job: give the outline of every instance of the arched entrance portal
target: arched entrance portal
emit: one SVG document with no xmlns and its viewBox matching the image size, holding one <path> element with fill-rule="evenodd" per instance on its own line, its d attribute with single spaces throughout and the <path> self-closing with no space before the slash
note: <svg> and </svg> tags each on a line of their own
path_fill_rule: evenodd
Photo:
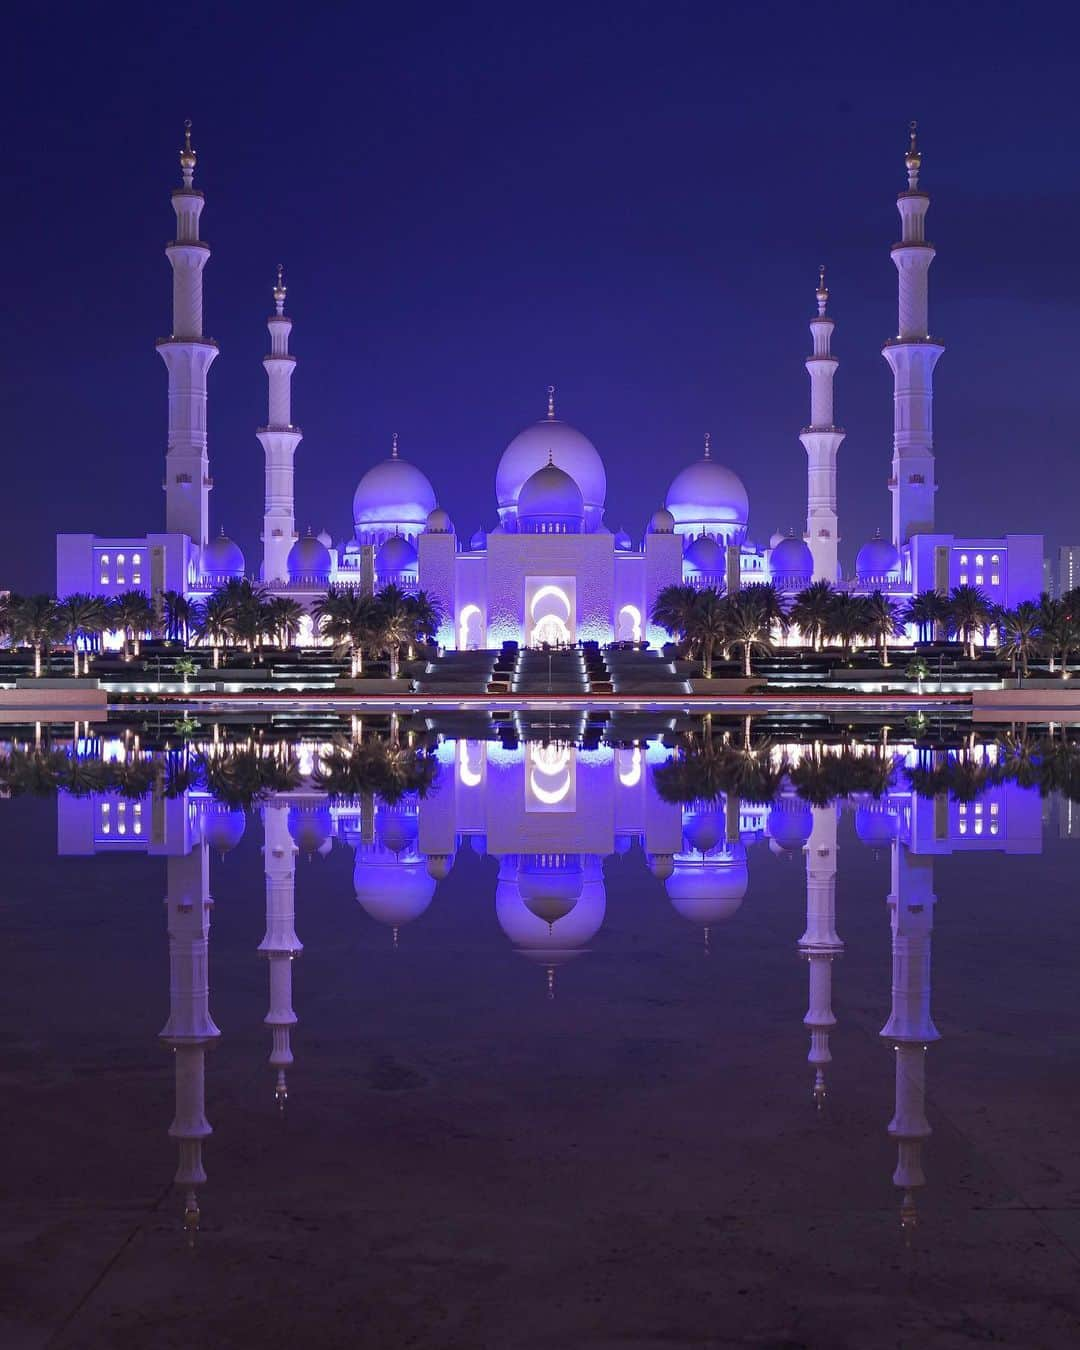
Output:
<svg viewBox="0 0 1080 1350">
<path fill-rule="evenodd" d="M 568 644 L 576 641 L 575 587 L 573 578 L 529 578 L 527 584 L 525 638 L 529 646 Z"/>
</svg>

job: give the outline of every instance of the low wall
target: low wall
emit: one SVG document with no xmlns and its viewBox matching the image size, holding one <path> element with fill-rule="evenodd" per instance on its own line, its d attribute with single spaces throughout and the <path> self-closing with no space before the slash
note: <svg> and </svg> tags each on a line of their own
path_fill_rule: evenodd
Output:
<svg viewBox="0 0 1080 1350">
<path fill-rule="evenodd" d="M 1080 681 L 1034 681 L 1030 683 L 1025 680 L 1021 688 L 1014 687 L 992 690 L 975 690 L 972 694 L 972 716 L 1000 717 L 1007 713 L 1010 717 L 1031 714 L 1043 719 L 1080 721 Z"/>
<path fill-rule="evenodd" d="M 407 695 L 413 692 L 413 681 L 409 679 L 395 679 L 360 678 L 338 680 L 334 686 L 334 692 L 339 693 L 345 692 L 361 695 Z"/>
<path fill-rule="evenodd" d="M 760 677 L 747 678 L 743 677 L 723 677 L 710 679 L 692 678 L 688 680 L 692 694 L 699 695 L 703 694 L 719 697 L 744 694 L 765 689 L 765 681 Z M 668 689 L 657 689 L 658 693 L 670 693 Z"/>
</svg>

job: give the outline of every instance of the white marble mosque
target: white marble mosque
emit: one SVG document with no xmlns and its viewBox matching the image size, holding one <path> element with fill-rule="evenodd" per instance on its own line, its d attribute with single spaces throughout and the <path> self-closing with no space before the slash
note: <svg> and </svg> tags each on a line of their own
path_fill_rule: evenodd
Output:
<svg viewBox="0 0 1080 1350">
<path fill-rule="evenodd" d="M 253 954 L 267 963 L 268 1098 L 285 1110 L 294 1055 L 293 967 L 303 948 L 295 927 L 297 859 L 316 859 L 341 846 L 353 851 L 353 893 L 362 910 L 386 929 L 386 943 L 408 947 L 410 925 L 421 922 L 463 848 L 498 859 L 492 916 L 512 949 L 537 970 L 536 997 L 555 997 L 558 970 L 584 957 L 604 926 L 607 904 L 604 860 L 639 846 L 689 937 L 696 928 L 702 953 L 739 941 L 738 913 L 751 892 L 751 859 L 755 847 L 805 860 L 806 930 L 791 934 L 792 953 L 807 963 L 810 1093 L 819 1110 L 826 1099 L 833 1027 L 832 978 L 845 949 L 836 924 L 837 820 L 850 809 L 860 845 L 891 855 L 891 884 L 886 903 L 892 934 L 891 997 L 880 1035 L 895 1055 L 895 1110 L 887 1129 L 898 1150 L 893 1181 L 901 1195 L 901 1222 L 914 1224 L 916 1194 L 925 1183 L 922 1150 L 931 1133 L 924 1107 L 926 1049 L 940 1037 L 930 1014 L 935 857 L 985 852 L 1039 853 L 1043 844 L 1040 794 L 1007 782 L 971 802 L 921 798 L 907 789 L 815 808 L 788 792 L 770 807 L 730 799 L 709 807 L 668 804 L 657 795 L 649 769 L 670 755 L 659 743 L 590 749 L 524 742 L 511 749 L 493 741 L 442 741 L 437 751 L 448 781 L 423 801 L 412 795 L 393 805 L 367 799 L 330 800 L 309 778 L 320 747 L 312 742 L 300 749 L 308 773 L 295 791 L 270 797 L 261 810 L 266 906 L 265 931 Z M 209 947 L 212 859 L 236 848 L 249 824 L 246 813 L 221 806 L 198 790 L 170 799 L 123 799 L 107 793 L 58 798 L 59 855 L 145 854 L 164 858 L 170 963 L 169 1015 L 159 1036 L 175 1055 L 175 1115 L 168 1132 L 179 1150 L 175 1183 L 184 1192 L 187 1227 L 198 1228 L 204 1145 L 212 1133 L 204 1101 L 206 1052 L 221 1034 L 210 1013 Z M 892 747 L 910 765 L 918 760 L 913 746 Z M 793 764 L 806 747 L 776 746 Z"/>
<path fill-rule="evenodd" d="M 673 582 L 729 588 L 769 580 L 789 595 L 820 578 L 859 592 L 881 590 L 896 598 L 967 584 L 980 586 L 992 601 L 1011 606 L 1042 591 L 1043 538 L 1036 533 L 960 538 L 941 532 L 935 518 L 936 478 L 932 414 L 934 369 L 944 349 L 928 328 L 928 271 L 936 252 L 924 235 L 929 198 L 920 184 L 921 159 L 913 125 L 905 160 L 907 182 L 897 198 L 902 237 L 890 250 L 898 275 L 898 321 L 882 352 L 894 375 L 892 468 L 881 465 L 892 503 L 890 533 L 865 542 L 848 574 L 841 566 L 838 455 L 845 434 L 834 417 L 834 327 L 822 268 L 811 322 L 810 422 L 800 435 L 806 452 L 807 516 L 803 537 L 774 536 L 764 547 L 750 539 L 750 501 L 738 473 L 714 454 L 708 439 L 666 485 L 656 482 L 657 508 L 641 536 L 611 532 L 604 519 L 607 479 L 604 458 L 591 439 L 562 418 L 551 387 L 543 415 L 512 439 L 498 459 L 490 529 L 459 537 L 428 475 L 391 441 L 388 455 L 364 470 L 353 493 L 351 519 L 331 531 L 297 527 L 293 483 L 302 433 L 293 420 L 291 385 L 296 366 L 282 270 L 278 272 L 265 366 L 269 384 L 267 424 L 256 432 L 266 457 L 261 560 L 248 560 L 226 531 L 243 524 L 237 504 L 224 503 L 211 527 L 206 380 L 219 348 L 203 329 L 203 273 L 211 251 L 200 235 L 204 196 L 194 185 L 196 158 L 188 129 L 180 156 L 182 183 L 171 193 L 177 229 L 166 250 L 173 272 L 172 333 L 157 344 L 168 373 L 168 432 L 165 462 L 165 521 L 157 533 L 139 525 L 123 538 L 66 532 L 57 538 L 57 591 L 114 595 L 133 588 L 203 597 L 223 581 L 247 575 L 310 606 L 331 587 L 422 589 L 440 602 L 447 618 L 438 639 L 444 648 L 489 649 L 507 642 L 665 640 L 648 618 L 657 592 Z M 800 473 L 802 457 L 787 445 L 776 449 L 775 473 Z M 300 640 L 316 640 L 309 622 Z"/>
</svg>

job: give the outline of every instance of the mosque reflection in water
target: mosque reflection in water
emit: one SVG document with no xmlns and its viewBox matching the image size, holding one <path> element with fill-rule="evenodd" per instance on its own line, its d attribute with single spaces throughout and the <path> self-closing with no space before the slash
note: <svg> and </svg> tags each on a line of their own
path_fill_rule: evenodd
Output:
<svg viewBox="0 0 1080 1350">
<path fill-rule="evenodd" d="M 971 800 L 915 794 L 902 771 L 887 773 L 880 796 L 852 795 L 817 806 L 791 787 L 802 759 L 822 750 L 805 744 L 773 745 L 769 752 L 786 769 L 775 797 L 761 806 L 729 792 L 707 801 L 664 800 L 662 767 L 673 764 L 673 751 L 657 740 L 587 749 L 567 743 L 438 740 L 436 790 L 382 801 L 373 794 L 333 795 L 318 769 L 327 747 L 302 742 L 293 745 L 295 787 L 269 794 L 250 813 L 261 815 L 266 903 L 265 931 L 257 949 L 268 970 L 269 1065 L 278 1102 L 284 1110 L 293 1055 L 293 960 L 303 951 L 295 916 L 295 859 L 345 846 L 354 852 L 355 898 L 397 945 L 406 926 L 422 920 L 462 848 L 498 859 L 494 918 L 514 949 L 539 969 L 538 996 L 554 997 L 557 968 L 582 956 L 603 926 L 607 902 L 603 860 L 639 844 L 677 914 L 701 930 L 704 954 L 747 897 L 754 848 L 805 855 L 806 929 L 791 938 L 808 972 L 807 1032 L 813 1100 L 822 1107 L 829 1063 L 834 963 L 844 952 L 835 904 L 839 815 L 850 810 L 861 843 L 891 854 L 891 884 L 886 900 L 892 937 L 891 1003 L 879 1034 L 895 1051 L 895 1103 L 888 1130 L 898 1149 L 893 1182 L 898 1189 L 902 1224 L 914 1225 L 916 1192 L 924 1185 L 923 1145 L 931 1133 L 924 1110 L 926 1048 L 940 1037 L 931 1015 L 931 942 L 935 909 L 934 860 L 942 854 L 993 851 L 1028 853 L 1041 851 L 1040 793 L 1011 782 L 993 782 Z M 199 1194 L 206 1181 L 202 1147 L 213 1131 L 205 1112 L 205 1052 L 221 1035 L 210 1011 L 211 858 L 234 848 L 248 827 L 249 813 L 221 803 L 203 788 L 188 788 L 174 795 L 61 794 L 58 809 L 58 850 L 63 855 L 139 852 L 164 858 L 170 966 L 169 1015 L 159 1035 L 175 1056 L 175 1115 L 168 1132 L 178 1147 L 177 1185 L 185 1196 L 185 1224 L 192 1236 L 199 1225 Z M 888 750 L 897 771 L 919 758 L 911 745 Z"/>
</svg>

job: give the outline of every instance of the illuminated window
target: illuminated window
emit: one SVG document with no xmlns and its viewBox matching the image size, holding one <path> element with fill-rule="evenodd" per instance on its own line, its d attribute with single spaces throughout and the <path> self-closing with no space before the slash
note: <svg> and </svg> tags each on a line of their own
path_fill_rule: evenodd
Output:
<svg viewBox="0 0 1080 1350">
<path fill-rule="evenodd" d="M 961 820 L 958 825 L 959 835 L 966 835 L 967 831 L 967 825 L 966 821 Z"/>
<path fill-rule="evenodd" d="M 980 836 L 983 831 L 983 823 L 981 820 L 977 820 L 974 825 L 974 832 L 976 836 Z"/>
<path fill-rule="evenodd" d="M 984 557 L 981 553 L 976 555 L 975 560 L 976 565 L 980 567 L 984 564 Z"/>
<path fill-rule="evenodd" d="M 996 553 L 991 555 L 991 563 L 994 565 L 998 565 L 1000 562 L 1000 556 Z"/>
<path fill-rule="evenodd" d="M 990 805 L 990 815 L 995 816 L 999 815 L 1000 804 L 996 802 L 992 802 Z"/>
<path fill-rule="evenodd" d="M 968 577 L 966 573 L 961 573 L 959 579 L 960 585 L 968 585 Z"/>
<path fill-rule="evenodd" d="M 975 576 L 975 584 L 979 586 L 983 585 L 984 581 L 984 575 L 981 573 L 977 573 Z"/>
<path fill-rule="evenodd" d="M 960 562 L 962 566 L 966 566 L 968 562 L 968 556 L 965 552 L 960 555 Z"/>
<path fill-rule="evenodd" d="M 134 566 L 140 565 L 141 561 L 141 555 L 138 553 L 134 553 L 132 556 L 132 562 Z"/>
<path fill-rule="evenodd" d="M 991 574 L 991 584 L 995 586 L 1000 585 L 1000 576 L 996 573 Z"/>
</svg>

